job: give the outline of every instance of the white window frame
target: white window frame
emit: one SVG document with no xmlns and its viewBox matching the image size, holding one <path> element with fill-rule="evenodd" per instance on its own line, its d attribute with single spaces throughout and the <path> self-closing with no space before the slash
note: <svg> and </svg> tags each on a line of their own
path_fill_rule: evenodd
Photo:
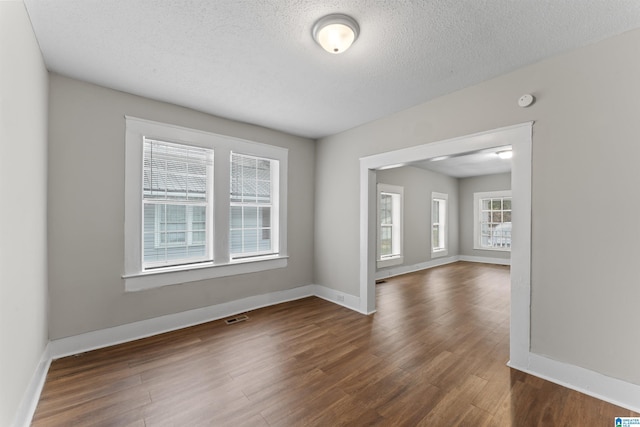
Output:
<svg viewBox="0 0 640 427">
<path fill-rule="evenodd" d="M 448 255 L 448 210 L 448 194 L 436 192 L 432 192 L 431 199 L 431 235 L 430 233 L 431 254 L 432 258 L 442 257 Z M 433 247 L 433 231 L 437 224 L 439 230 L 440 238 L 444 246 L 437 248 Z M 438 201 L 438 207 L 440 211 L 438 216 L 440 221 L 436 224 L 433 219 L 435 218 L 434 209 L 434 202 Z"/>
<path fill-rule="evenodd" d="M 481 213 L 482 205 L 481 207 L 482 200 L 492 198 L 499 198 L 512 197 L 512 191 L 510 190 L 501 191 L 479 192 L 474 193 L 474 249 L 477 250 L 496 251 L 505 252 L 511 252 L 511 247 L 486 247 L 481 245 Z"/>
<path fill-rule="evenodd" d="M 129 116 L 125 116 L 125 182 L 124 275 L 125 291 L 137 291 L 170 285 L 256 272 L 286 267 L 288 262 L 287 241 L 287 203 L 288 149 L 183 127 Z M 142 227 L 143 223 L 142 198 L 143 137 L 182 144 L 214 149 L 214 159 L 212 239 L 213 261 L 189 265 L 143 270 L 142 255 Z M 231 151 L 243 154 L 277 160 L 278 168 L 277 176 L 278 242 L 277 254 L 232 260 L 229 251 L 230 169 Z"/>
<path fill-rule="evenodd" d="M 206 163 L 206 177 L 207 197 L 203 200 L 194 201 L 176 200 L 168 200 L 163 198 L 147 197 L 142 196 L 141 198 L 143 217 L 145 206 L 154 206 L 155 211 L 155 222 L 154 249 L 168 249 L 174 247 L 179 247 L 192 244 L 192 239 L 193 213 L 192 209 L 188 209 L 188 207 L 199 206 L 205 207 L 207 212 L 213 213 L 213 202 L 212 198 L 213 186 L 213 151 L 211 150 L 206 153 L 207 158 Z M 185 207 L 185 219 L 187 227 L 185 231 L 185 241 L 173 243 L 168 242 L 162 243 L 160 238 L 161 234 L 157 232 L 160 228 L 160 217 L 157 210 L 167 205 L 179 205 Z M 145 271 L 165 267 L 189 264 L 195 264 L 204 262 L 208 262 L 213 259 L 213 250 L 212 246 L 213 238 L 211 234 L 212 228 L 213 214 L 209 219 L 205 219 L 205 240 L 203 244 L 206 248 L 205 253 L 200 257 L 184 258 L 182 264 L 173 260 L 148 261 L 144 262 L 144 248 L 143 251 L 142 270 Z M 190 145 L 170 143 L 167 141 L 152 140 L 148 138 L 143 138 L 144 143 L 173 146 L 178 149 L 188 149 Z"/>
<path fill-rule="evenodd" d="M 403 214 L 404 208 L 404 187 L 380 183 L 377 186 L 377 264 L 377 268 L 383 268 L 401 264 L 404 262 L 403 257 L 403 226 L 404 218 Z M 394 254 L 385 256 L 380 256 L 381 240 L 381 230 L 380 205 L 381 196 L 383 193 L 393 195 L 393 214 L 394 222 L 392 225 L 392 241 L 395 249 Z"/>
<path fill-rule="evenodd" d="M 266 252 L 244 253 L 235 257 L 230 253 L 232 260 L 237 261 L 245 259 L 254 258 L 266 255 L 272 255 L 272 252 L 277 252 L 279 247 L 279 218 L 280 214 L 279 205 L 279 191 L 273 191 L 279 187 L 279 162 L 275 161 L 271 161 L 270 167 L 271 173 L 270 181 L 271 185 L 271 204 L 265 205 L 256 203 L 236 202 L 230 201 L 230 208 L 235 207 L 270 207 L 270 215 L 271 225 L 270 229 L 272 246 L 270 250 Z M 246 157 L 252 157 L 259 160 L 273 160 L 233 151 L 233 154 L 237 154 Z"/>
</svg>

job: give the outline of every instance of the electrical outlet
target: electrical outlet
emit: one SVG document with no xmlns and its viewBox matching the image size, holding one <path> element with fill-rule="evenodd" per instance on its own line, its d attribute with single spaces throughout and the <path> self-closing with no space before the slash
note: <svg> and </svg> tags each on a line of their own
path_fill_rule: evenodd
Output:
<svg viewBox="0 0 640 427">
<path fill-rule="evenodd" d="M 344 295 L 337 295 L 336 298 L 337 301 L 340 302 L 344 302 Z"/>
</svg>

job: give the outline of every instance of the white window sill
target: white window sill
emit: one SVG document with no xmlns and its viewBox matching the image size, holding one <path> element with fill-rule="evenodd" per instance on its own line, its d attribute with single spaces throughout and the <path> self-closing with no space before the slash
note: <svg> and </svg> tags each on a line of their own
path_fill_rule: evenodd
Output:
<svg viewBox="0 0 640 427">
<path fill-rule="evenodd" d="M 491 247 L 484 247 L 474 246 L 473 249 L 476 250 L 492 251 L 507 252 L 511 252 L 511 248 Z"/>
<path fill-rule="evenodd" d="M 288 263 L 288 256 L 271 256 L 267 257 L 234 260 L 226 264 L 217 264 L 209 263 L 186 267 L 173 267 L 153 270 L 121 276 L 124 279 L 126 292 L 133 292 L 156 288 L 171 285 L 249 273 L 253 273 L 257 272 L 286 267 Z"/>
<path fill-rule="evenodd" d="M 447 249 L 444 249 L 440 250 L 432 251 L 431 256 L 431 258 L 436 258 L 443 257 L 448 255 L 448 251 Z"/>
<path fill-rule="evenodd" d="M 396 257 L 391 257 L 382 259 L 377 261 L 377 268 L 383 268 L 402 264 L 403 262 L 403 256 L 394 256 Z"/>
</svg>

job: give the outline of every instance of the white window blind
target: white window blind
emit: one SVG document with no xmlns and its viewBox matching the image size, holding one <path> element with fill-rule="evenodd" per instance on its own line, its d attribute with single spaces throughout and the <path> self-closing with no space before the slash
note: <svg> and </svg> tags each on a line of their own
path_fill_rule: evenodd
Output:
<svg viewBox="0 0 640 427">
<path fill-rule="evenodd" d="M 143 149 L 143 268 L 147 269 L 212 261 L 212 188 L 213 150 L 144 138 Z"/>
<path fill-rule="evenodd" d="M 274 184 L 274 175 L 279 163 L 275 160 L 240 154 L 231 152 L 230 225 L 230 253 L 231 259 L 244 258 L 274 254 L 278 253 L 277 226 L 278 222 L 276 205 L 277 190 Z"/>
</svg>

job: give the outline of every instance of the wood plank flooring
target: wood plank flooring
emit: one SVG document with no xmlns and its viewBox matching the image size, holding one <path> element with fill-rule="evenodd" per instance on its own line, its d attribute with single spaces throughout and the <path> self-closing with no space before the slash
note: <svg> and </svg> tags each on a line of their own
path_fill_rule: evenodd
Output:
<svg viewBox="0 0 640 427">
<path fill-rule="evenodd" d="M 33 421 L 34 426 L 496 426 L 612 426 L 614 417 L 640 415 L 506 367 L 509 347 L 509 268 L 461 262 L 391 279 L 377 286 L 378 313 L 367 317 L 319 298 L 308 298 L 250 312 L 248 321 L 231 325 L 217 321 L 137 341 L 53 361 Z"/>
</svg>

